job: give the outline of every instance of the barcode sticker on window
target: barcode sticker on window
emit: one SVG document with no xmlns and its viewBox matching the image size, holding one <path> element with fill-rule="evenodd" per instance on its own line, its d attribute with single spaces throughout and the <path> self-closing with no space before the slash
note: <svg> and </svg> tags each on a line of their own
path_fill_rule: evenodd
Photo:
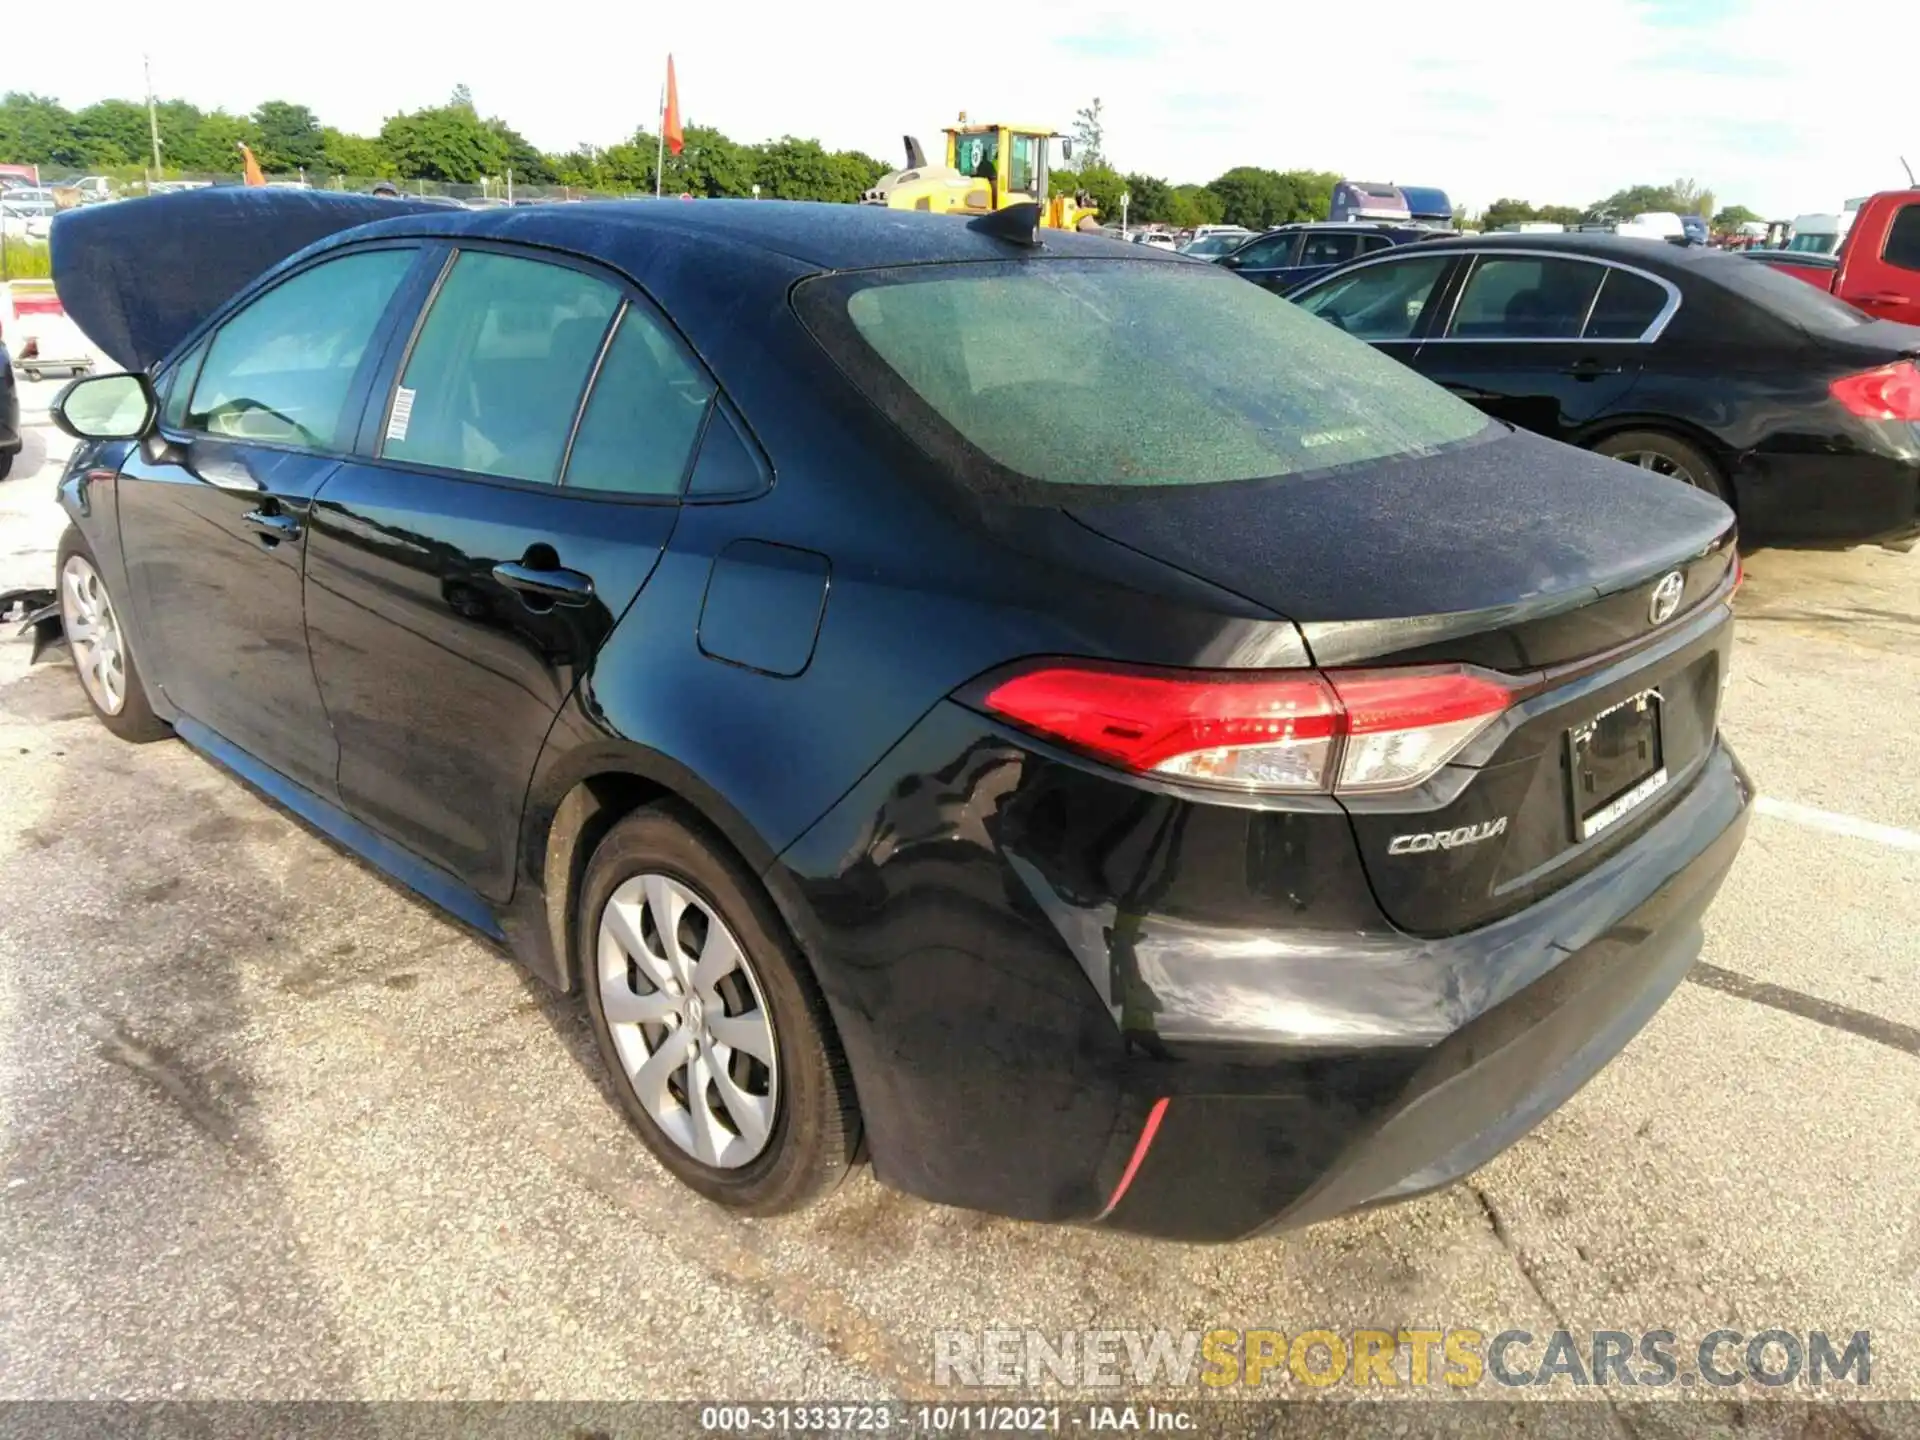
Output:
<svg viewBox="0 0 1920 1440">
<path fill-rule="evenodd" d="M 385 437 L 388 442 L 405 441 L 416 391 L 405 387 L 399 387 L 396 392 Z"/>
</svg>

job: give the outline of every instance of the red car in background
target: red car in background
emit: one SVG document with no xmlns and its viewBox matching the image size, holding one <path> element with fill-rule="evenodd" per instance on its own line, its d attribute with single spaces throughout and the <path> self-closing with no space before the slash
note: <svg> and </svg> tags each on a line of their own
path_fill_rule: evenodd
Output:
<svg viewBox="0 0 1920 1440">
<path fill-rule="evenodd" d="M 1876 317 L 1920 326 L 1920 188 L 1879 193 L 1862 204 L 1834 256 L 1778 250 L 1750 252 L 1750 258 L 1776 266 Z"/>
</svg>

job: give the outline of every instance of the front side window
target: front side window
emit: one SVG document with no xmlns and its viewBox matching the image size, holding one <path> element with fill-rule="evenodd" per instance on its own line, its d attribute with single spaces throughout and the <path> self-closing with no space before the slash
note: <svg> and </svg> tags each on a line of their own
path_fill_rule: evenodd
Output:
<svg viewBox="0 0 1920 1440">
<path fill-rule="evenodd" d="M 1129 261 L 1032 260 L 855 272 L 808 281 L 795 295 L 802 318 L 851 377 L 891 419 L 963 480 L 985 485 L 1181 486 L 1280 476 L 1427 452 L 1484 434 L 1490 424 L 1482 414 L 1401 365 L 1321 324 L 1289 303 L 1210 267 Z"/>
<path fill-rule="evenodd" d="M 1579 339 L 1604 274 L 1602 267 L 1583 261 L 1534 256 L 1482 257 L 1477 260 L 1458 300 L 1447 335 L 1455 339 Z"/>
<path fill-rule="evenodd" d="M 489 252 L 462 252 L 439 288 L 391 402 L 381 454 L 384 458 L 527 482 L 557 484 L 561 462 L 583 392 L 621 297 L 613 286 L 575 269 Z"/>
<path fill-rule="evenodd" d="M 678 495 L 715 388 L 702 369 L 671 334 L 645 310 L 630 306 L 623 314 L 596 378 L 570 452 L 564 482 L 567 487 L 656 496 Z"/>
<path fill-rule="evenodd" d="M 226 438 L 328 450 L 341 448 L 346 421 L 342 413 L 367 346 L 399 284 L 416 257 L 412 249 L 386 249 L 352 254 L 316 265 L 279 284 L 230 319 L 213 338 L 180 424 Z"/>
<path fill-rule="evenodd" d="M 1920 203 L 1910 203 L 1903 206 L 1895 215 L 1881 257 L 1887 264 L 1906 269 L 1920 271 Z"/>
<path fill-rule="evenodd" d="M 1298 298 L 1300 307 L 1351 335 L 1372 342 L 1407 340 L 1416 333 L 1429 300 L 1452 262 L 1452 256 L 1432 255 L 1376 263 L 1336 278 Z"/>
<path fill-rule="evenodd" d="M 1276 268 L 1288 266 L 1299 238 L 1297 234 L 1289 233 L 1250 241 L 1235 254 L 1236 268 Z"/>
</svg>

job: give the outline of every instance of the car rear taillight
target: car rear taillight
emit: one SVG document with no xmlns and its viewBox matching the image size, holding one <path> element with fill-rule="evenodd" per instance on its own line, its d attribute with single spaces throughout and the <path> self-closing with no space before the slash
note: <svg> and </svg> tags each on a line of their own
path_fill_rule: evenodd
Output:
<svg viewBox="0 0 1920 1440">
<path fill-rule="evenodd" d="M 1010 722 L 1134 772 L 1245 790 L 1298 793 L 1367 792 L 1410 788 L 1430 778 L 1512 703 L 1513 687 L 1501 677 L 1465 667 L 1332 671 L 1205 672 L 1109 668 L 1064 663 L 1031 670 L 999 683 L 985 696 L 985 708 Z"/>
<path fill-rule="evenodd" d="M 1920 367 L 1911 361 L 1902 361 L 1872 370 L 1834 380 L 1830 385 L 1830 393 L 1853 415 L 1869 419 L 1920 422 Z"/>
</svg>

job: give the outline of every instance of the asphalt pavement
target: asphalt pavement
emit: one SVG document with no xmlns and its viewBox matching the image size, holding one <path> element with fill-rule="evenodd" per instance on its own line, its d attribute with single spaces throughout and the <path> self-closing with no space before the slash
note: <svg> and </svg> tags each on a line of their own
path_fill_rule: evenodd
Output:
<svg viewBox="0 0 1920 1440">
<path fill-rule="evenodd" d="M 979 1399 L 934 1384 L 937 1332 L 1431 1329 L 1624 1331 L 1871 1332 L 1872 1397 L 1920 1397 L 1920 558 L 1859 551 L 1751 555 L 1725 726 L 1767 799 L 1708 924 L 1704 963 L 1627 1051 L 1540 1129 L 1466 1183 L 1417 1202 L 1266 1240 L 1204 1249 L 1009 1222 L 929 1205 L 883 1189 L 864 1170 L 815 1211 L 766 1223 L 733 1220 L 669 1181 L 615 1112 L 579 1006 L 550 995 L 481 941 L 313 835 L 181 745 L 125 746 L 92 720 L 72 672 L 0 639 L 0 1398 Z M 63 520 L 51 500 L 65 441 L 36 424 L 15 478 L 0 485 L 0 587 L 47 582 Z M 1716 1427 L 1767 1391 L 1671 1389 L 1659 1428 Z M 1349 1397 L 1350 1387 L 1311 1390 L 1282 1365 L 1259 1394 Z M 26 387 L 30 412 L 57 386 Z"/>
</svg>

